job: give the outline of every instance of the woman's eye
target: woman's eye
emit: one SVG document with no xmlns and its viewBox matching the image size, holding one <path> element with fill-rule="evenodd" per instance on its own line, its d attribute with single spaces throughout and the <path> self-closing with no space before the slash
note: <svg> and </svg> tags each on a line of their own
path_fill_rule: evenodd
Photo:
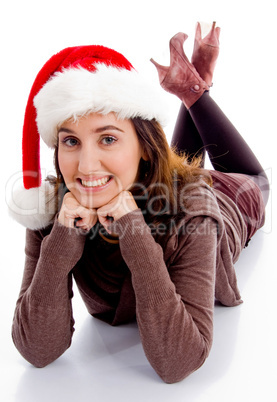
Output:
<svg viewBox="0 0 277 402">
<path fill-rule="evenodd" d="M 78 144 L 78 141 L 76 139 L 72 138 L 65 138 L 62 142 L 66 145 L 70 147 L 72 147 Z"/>
<path fill-rule="evenodd" d="M 117 139 L 111 136 L 106 136 L 108 137 L 104 137 L 101 141 L 104 145 L 112 145 L 115 141 L 116 143 Z"/>
</svg>

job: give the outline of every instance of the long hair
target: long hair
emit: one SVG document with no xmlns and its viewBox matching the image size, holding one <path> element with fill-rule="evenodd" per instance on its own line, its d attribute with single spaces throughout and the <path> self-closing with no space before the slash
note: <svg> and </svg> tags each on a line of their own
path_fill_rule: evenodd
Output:
<svg viewBox="0 0 277 402">
<path fill-rule="evenodd" d="M 170 216 L 182 213 L 180 209 L 179 196 L 180 190 L 187 184 L 195 183 L 201 178 L 212 186 L 212 179 L 208 171 L 202 168 L 202 157 L 189 159 L 184 153 L 178 153 L 173 149 L 171 149 L 161 125 L 155 120 L 150 121 L 137 118 L 132 120 L 134 125 L 146 160 L 141 160 L 137 181 L 131 190 L 141 208 L 144 209 L 144 213 L 148 221 L 159 223 L 166 216 Z"/>
<path fill-rule="evenodd" d="M 201 158 L 195 158 L 191 160 L 184 154 L 179 154 L 170 148 L 164 132 L 160 124 L 155 120 L 144 120 L 140 118 L 134 118 L 132 119 L 144 157 L 140 162 L 136 181 L 130 189 L 138 205 L 143 212 L 147 223 L 153 223 L 157 224 L 163 222 L 173 216 L 181 213 L 178 203 L 178 198 L 180 190 L 187 184 L 193 183 L 198 181 L 200 177 L 206 181 L 209 185 L 212 185 L 212 180 L 208 171 L 201 168 Z M 54 153 L 54 161 L 57 177 L 49 179 L 55 187 L 55 194 L 57 201 L 57 209 L 61 205 L 62 199 L 66 191 L 66 187 L 59 167 L 58 158 L 58 145 Z"/>
</svg>

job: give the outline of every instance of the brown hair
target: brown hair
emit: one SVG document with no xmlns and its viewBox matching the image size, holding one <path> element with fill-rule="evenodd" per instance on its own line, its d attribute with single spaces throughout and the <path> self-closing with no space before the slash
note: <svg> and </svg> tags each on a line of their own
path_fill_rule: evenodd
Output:
<svg viewBox="0 0 277 402">
<path fill-rule="evenodd" d="M 201 168 L 201 158 L 195 158 L 191 160 L 184 154 L 179 154 L 170 148 L 164 132 L 160 124 L 154 119 L 150 121 L 139 118 L 133 118 L 132 120 L 141 146 L 143 151 L 144 159 L 141 159 L 136 182 L 130 190 L 132 193 L 138 205 L 142 210 L 147 222 L 159 223 L 164 220 L 165 215 L 168 217 L 181 213 L 178 207 L 178 197 L 180 189 L 185 185 L 196 182 L 201 177 L 210 185 L 212 185 L 212 180 L 207 170 Z M 55 147 L 54 161 L 57 177 L 48 179 L 55 185 L 55 193 L 57 200 L 57 206 L 61 204 L 66 188 L 58 163 L 58 147 Z"/>
<path fill-rule="evenodd" d="M 137 181 L 139 186 L 134 185 L 132 192 L 134 196 L 138 198 L 138 205 L 141 195 L 145 196 L 144 203 L 145 213 L 151 221 L 159 222 L 161 215 L 165 214 L 169 215 L 181 213 L 178 203 L 179 191 L 184 185 L 197 182 L 200 177 L 210 185 L 212 185 L 212 180 L 209 172 L 201 167 L 202 159 L 201 157 L 189 159 L 185 154 L 178 154 L 175 150 L 170 148 L 164 132 L 160 124 L 155 120 L 148 121 L 137 118 L 132 120 L 136 130 L 138 138 L 144 153 L 146 161 L 142 159 Z M 148 207 L 151 202 L 151 208 Z"/>
</svg>

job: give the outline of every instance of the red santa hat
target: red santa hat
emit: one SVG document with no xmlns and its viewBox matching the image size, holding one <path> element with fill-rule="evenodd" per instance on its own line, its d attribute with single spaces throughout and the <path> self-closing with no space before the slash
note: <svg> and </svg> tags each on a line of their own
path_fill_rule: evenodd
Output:
<svg viewBox="0 0 277 402">
<path fill-rule="evenodd" d="M 56 212 L 52 186 L 46 181 L 41 182 L 40 155 L 40 136 L 49 148 L 55 148 L 57 141 L 57 127 L 69 118 L 75 119 L 92 112 L 107 114 L 114 111 L 120 119 L 139 117 L 148 120 L 155 119 L 162 123 L 164 116 L 161 100 L 161 93 L 158 85 L 145 81 L 126 58 L 121 54 L 111 49 L 101 46 L 92 45 L 66 48 L 50 58 L 38 73 L 31 90 L 26 108 L 23 129 L 23 179 L 24 187 L 14 192 L 9 203 L 10 214 L 19 222 L 30 229 L 37 229 L 45 227 L 50 223 Z"/>
</svg>

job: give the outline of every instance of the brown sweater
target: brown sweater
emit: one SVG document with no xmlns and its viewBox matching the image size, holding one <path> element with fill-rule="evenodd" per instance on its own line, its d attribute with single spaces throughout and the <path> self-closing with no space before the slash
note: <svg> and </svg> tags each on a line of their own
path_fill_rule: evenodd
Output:
<svg viewBox="0 0 277 402">
<path fill-rule="evenodd" d="M 63 227 L 56 219 L 53 226 L 41 231 L 26 230 L 26 260 L 22 286 L 16 307 L 12 331 L 15 344 L 19 351 L 29 362 L 38 367 L 43 367 L 58 358 L 71 344 L 74 322 L 72 314 L 72 275 L 74 277 L 89 313 L 113 325 L 123 323 L 136 318 L 145 353 L 151 365 L 166 383 L 178 382 L 200 367 L 208 356 L 212 344 L 214 297 L 226 306 L 234 306 L 241 303 L 233 266 L 246 242 L 246 226 L 236 205 L 225 195 L 201 182 L 186 189 L 186 215 L 172 228 L 170 238 L 163 247 L 155 241 L 139 209 L 124 216 L 113 225 L 120 238 L 119 245 L 108 244 L 100 236 L 82 235 L 78 230 Z"/>
</svg>

